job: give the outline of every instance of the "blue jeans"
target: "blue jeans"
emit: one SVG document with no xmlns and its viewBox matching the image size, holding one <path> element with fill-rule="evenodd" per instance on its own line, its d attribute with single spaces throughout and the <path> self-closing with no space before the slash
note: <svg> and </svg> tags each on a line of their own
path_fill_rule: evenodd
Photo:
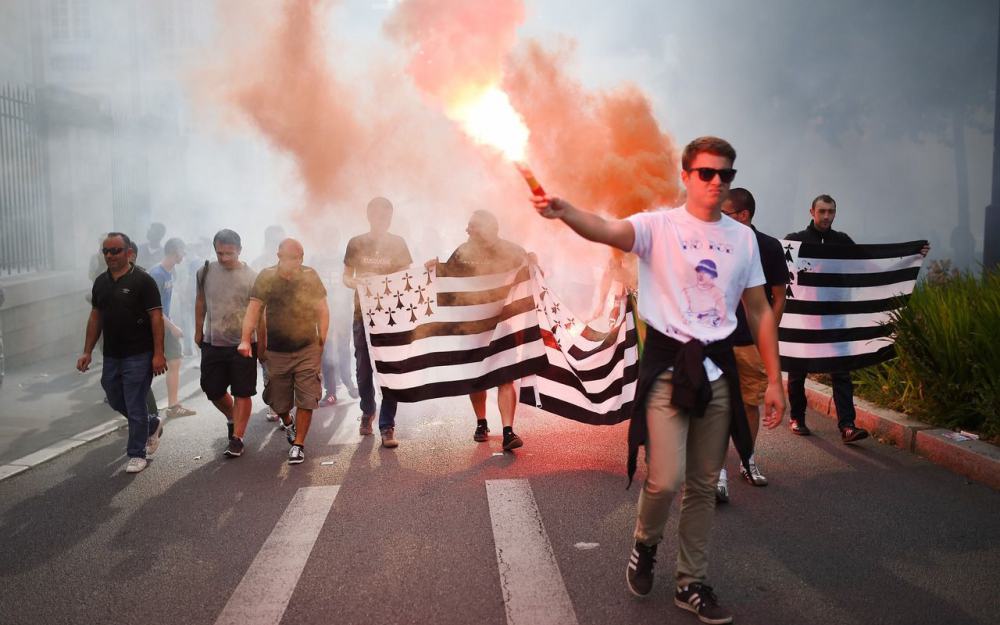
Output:
<svg viewBox="0 0 1000 625">
<path fill-rule="evenodd" d="M 367 415 L 374 414 L 375 410 L 373 371 L 362 319 L 355 319 L 353 323 L 353 335 L 355 346 L 356 374 L 360 400 L 360 407 L 363 414 Z M 395 416 L 397 408 L 397 402 L 393 399 L 384 396 L 379 414 L 379 429 L 384 430 L 395 426 Z"/>
<path fill-rule="evenodd" d="M 128 419 L 128 431 L 127 453 L 128 457 L 146 458 L 145 448 L 149 434 L 158 426 L 159 418 L 149 413 L 146 399 L 150 389 L 153 376 L 150 352 L 122 358 L 104 357 L 101 383 L 105 391 L 110 406 Z"/>
<path fill-rule="evenodd" d="M 855 410 L 853 400 L 853 384 L 849 372 L 837 372 L 831 374 L 833 391 L 833 396 L 838 418 L 838 428 L 853 427 L 855 423 Z M 805 392 L 806 373 L 788 372 L 788 390 L 791 419 L 804 424 L 807 404 Z"/>
</svg>

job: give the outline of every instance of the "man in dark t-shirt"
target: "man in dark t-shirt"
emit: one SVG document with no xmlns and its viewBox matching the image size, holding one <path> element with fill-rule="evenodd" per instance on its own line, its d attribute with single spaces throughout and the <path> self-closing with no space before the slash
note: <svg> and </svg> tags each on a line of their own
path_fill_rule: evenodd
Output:
<svg viewBox="0 0 1000 625">
<path fill-rule="evenodd" d="M 498 236 L 499 225 L 495 216 L 487 210 L 477 210 L 472 214 L 466 230 L 469 239 L 455 250 L 446 263 L 448 276 L 470 276 L 485 275 L 512 271 L 531 259 L 523 248 Z M 524 441 L 512 430 L 517 403 L 516 391 L 512 380 L 499 384 L 498 389 L 498 406 L 503 428 L 503 450 L 508 451 L 521 447 Z M 486 417 L 486 390 L 471 393 L 470 398 L 477 421 L 473 439 L 477 442 L 487 442 L 489 430 Z"/>
<path fill-rule="evenodd" d="M 406 243 L 402 238 L 388 232 L 392 220 L 393 206 L 387 198 L 377 197 L 370 201 L 367 207 L 367 216 L 370 227 L 370 232 L 351 238 L 345 251 L 343 282 L 348 288 L 356 289 L 360 278 L 376 275 L 386 275 L 402 270 L 413 262 Z M 354 302 L 353 337 L 355 345 L 356 374 L 362 414 L 360 432 L 363 436 L 372 434 L 372 423 L 375 413 L 373 370 L 361 312 L 359 296 L 355 291 Z M 378 418 L 383 447 L 393 448 L 399 446 L 394 434 L 397 401 L 384 395 Z"/>
<path fill-rule="evenodd" d="M 146 402 L 153 376 L 164 373 L 167 367 L 163 347 L 164 329 L 160 298 L 156 283 L 150 276 L 129 262 L 130 239 L 122 233 L 111 232 L 103 242 L 102 249 L 108 270 L 96 278 L 92 290 L 92 309 L 88 320 L 84 350 L 77 362 L 78 371 L 86 372 L 91 364 L 93 349 L 102 333 L 104 337 L 102 383 L 110 406 L 128 419 L 129 430 L 127 446 L 128 463 L 125 472 L 138 473 L 147 466 L 147 457 L 155 453 L 162 430 L 162 421 L 147 410 Z"/>
<path fill-rule="evenodd" d="M 730 189 L 728 197 L 723 201 L 721 209 L 724 214 L 752 229 L 756 235 L 765 282 L 763 287 L 777 324 L 781 319 L 785 305 L 785 286 L 790 280 L 780 241 L 757 230 L 751 223 L 755 213 L 755 198 L 746 188 Z M 755 443 L 759 429 L 760 419 L 759 406 L 763 404 L 768 381 L 765 367 L 759 351 L 754 343 L 743 305 L 739 303 L 736 311 L 737 327 L 732 336 L 742 399 L 747 416 L 752 438 Z M 741 463 L 740 474 L 751 485 L 761 487 L 768 485 L 767 478 L 760 473 L 754 453 L 749 460 L 749 472 Z M 717 502 L 729 502 L 728 478 L 726 468 L 722 467 L 716 489 Z"/>
<path fill-rule="evenodd" d="M 304 462 L 304 444 L 309 428 L 313 411 L 317 408 L 322 390 L 320 380 L 322 350 L 329 324 L 329 312 L 326 300 L 327 292 L 315 270 L 303 265 L 304 249 L 297 240 L 288 238 L 281 242 L 278 249 L 278 264 L 259 272 L 250 293 L 250 299 L 244 319 L 238 352 L 248 358 L 252 353 L 251 338 L 262 313 L 266 320 L 266 335 L 257 339 L 261 359 L 267 362 L 268 376 L 263 398 L 279 416 L 283 424 L 288 424 L 291 408 L 296 407 L 295 422 L 287 425 L 291 447 L 288 458 L 289 465 Z"/>
</svg>

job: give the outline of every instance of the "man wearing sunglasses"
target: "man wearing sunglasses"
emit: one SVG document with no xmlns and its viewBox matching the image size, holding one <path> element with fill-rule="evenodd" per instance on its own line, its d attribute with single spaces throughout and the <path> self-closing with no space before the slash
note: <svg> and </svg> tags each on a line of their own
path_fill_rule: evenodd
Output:
<svg viewBox="0 0 1000 625">
<path fill-rule="evenodd" d="M 149 413 L 146 402 L 153 376 L 163 374 L 167 368 L 164 353 L 164 326 L 159 292 L 153 278 L 129 262 L 130 239 L 122 233 L 112 232 L 105 238 L 101 250 L 108 268 L 106 272 L 97 277 L 92 288 L 92 309 L 87 324 L 84 350 L 77 362 L 78 371 L 87 372 L 91 363 L 93 349 L 99 337 L 104 334 L 102 382 L 110 406 L 128 419 L 127 473 L 138 473 L 147 467 L 147 456 L 155 453 L 162 430 L 162 421 Z"/>
<path fill-rule="evenodd" d="M 629 478 L 635 473 L 639 445 L 646 445 L 647 478 L 639 498 L 633 548 L 626 571 L 629 590 L 640 597 L 651 592 L 656 549 L 663 535 L 672 498 L 684 486 L 678 528 L 679 540 L 674 604 L 697 615 L 703 623 L 731 623 L 733 615 L 719 604 L 713 589 L 707 585 L 708 546 L 716 501 L 715 489 L 730 434 L 745 464 L 753 450 L 730 337 L 736 327 L 736 308 L 741 299 L 767 371 L 765 426 L 772 428 L 780 424 L 784 408 L 775 319 L 761 287 L 765 282 L 754 232 L 721 214 L 721 206 L 737 170 L 732 168 L 737 154 L 729 143 L 716 137 L 700 137 L 683 150 L 681 179 L 688 193 L 684 207 L 637 214 L 623 220 L 608 219 L 576 208 L 566 201 L 548 196 L 532 199 L 542 217 L 561 220 L 583 237 L 639 256 L 639 314 L 648 324 L 629 436 Z M 722 292 L 722 309 L 706 315 L 690 309 L 684 290 L 708 283 Z"/>
</svg>

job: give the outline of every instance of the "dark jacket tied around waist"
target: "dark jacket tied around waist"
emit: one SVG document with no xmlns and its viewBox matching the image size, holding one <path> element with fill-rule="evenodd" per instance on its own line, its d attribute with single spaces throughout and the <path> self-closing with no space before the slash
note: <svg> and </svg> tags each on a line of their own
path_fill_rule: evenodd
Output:
<svg viewBox="0 0 1000 625">
<path fill-rule="evenodd" d="M 658 377 L 673 366 L 671 405 L 687 412 L 694 418 L 702 418 L 706 408 L 712 398 L 712 390 L 703 363 L 705 357 L 710 358 L 722 371 L 730 391 L 731 437 L 745 467 L 749 470 L 748 462 L 753 450 L 753 442 L 746 413 L 741 398 L 737 368 L 731 337 L 704 346 L 698 339 L 682 343 L 647 326 L 647 334 L 640 366 L 638 387 L 629 429 L 628 477 L 630 487 L 636 470 L 639 447 L 647 443 L 646 403 L 649 393 Z"/>
</svg>

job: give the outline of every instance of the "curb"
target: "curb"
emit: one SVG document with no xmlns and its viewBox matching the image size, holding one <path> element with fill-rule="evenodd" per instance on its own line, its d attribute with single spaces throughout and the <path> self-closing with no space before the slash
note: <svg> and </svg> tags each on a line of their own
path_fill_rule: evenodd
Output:
<svg viewBox="0 0 1000 625">
<path fill-rule="evenodd" d="M 882 408 L 857 397 L 854 401 L 856 412 L 856 423 L 882 442 L 888 443 L 916 454 L 951 471 L 1000 491 L 1000 448 L 978 440 L 957 441 L 948 437 L 955 433 L 913 419 L 902 413 Z M 836 412 L 832 397 L 832 390 L 829 386 L 807 379 L 805 383 L 807 406 L 825 416 L 836 419 Z"/>
<path fill-rule="evenodd" d="M 49 461 L 89 442 L 96 440 L 120 429 L 127 427 L 128 421 L 118 417 L 110 420 L 68 438 L 56 442 L 44 448 L 0 466 L 0 482 L 19 474 L 29 469 Z M 178 392 L 179 398 L 186 400 L 196 395 L 200 388 L 200 380 L 195 380 L 182 386 Z M 161 399 L 158 403 L 158 410 L 166 409 L 166 401 Z"/>
</svg>

